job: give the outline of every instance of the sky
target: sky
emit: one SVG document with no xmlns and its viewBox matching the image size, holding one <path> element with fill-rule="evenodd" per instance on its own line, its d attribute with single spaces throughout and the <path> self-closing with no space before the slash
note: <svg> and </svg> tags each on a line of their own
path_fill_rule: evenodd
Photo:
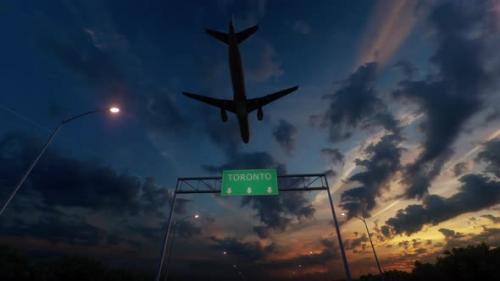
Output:
<svg viewBox="0 0 500 281">
<path fill-rule="evenodd" d="M 0 241 L 42 258 L 70 254 L 85 255 L 113 265 L 155 271 L 174 187 L 178 177 L 220 176 L 223 169 L 254 168 L 276 168 L 280 174 L 326 173 L 329 182 L 353 276 L 378 272 L 363 224 L 358 218 L 365 217 L 384 270 L 411 270 L 414 260 L 432 261 L 446 249 L 481 242 L 500 246 L 500 55 L 500 1 L 412 1 L 408 0 L 354 1 L 89 1 L 4 1 L 0 2 L 0 31 L 4 38 L 0 47 L 0 199 L 4 201 L 59 121 L 86 111 L 117 105 L 122 109 L 119 115 L 93 114 L 64 125 L 0 221 Z M 179 195 L 173 221 L 177 222 L 170 274 L 192 280 L 198 277 L 235 278 L 235 264 L 247 280 L 337 280 L 345 277 L 327 198 L 325 192 L 285 193 L 277 197 L 221 197 L 217 195 Z M 220 111 L 183 97 L 182 90 L 227 100 L 232 97 L 226 46 L 204 33 L 204 27 L 226 32 L 231 18 L 237 31 L 258 24 L 259 31 L 240 45 L 248 97 L 257 97 L 299 84 L 298 91 L 263 108 L 264 120 L 258 121 L 255 114 L 250 114 L 250 143 L 241 142 L 236 117 L 230 113 L 228 123 L 221 122 Z"/>
</svg>

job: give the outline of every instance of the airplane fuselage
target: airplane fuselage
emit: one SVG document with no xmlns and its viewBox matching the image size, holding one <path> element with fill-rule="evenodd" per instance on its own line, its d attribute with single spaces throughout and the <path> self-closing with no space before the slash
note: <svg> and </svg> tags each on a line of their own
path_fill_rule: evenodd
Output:
<svg viewBox="0 0 500 281">
<path fill-rule="evenodd" d="M 239 124 L 242 140 L 247 144 L 249 140 L 249 136 L 248 111 L 246 107 L 246 101 L 245 88 L 243 68 L 237 40 L 234 34 L 234 29 L 232 25 L 230 25 L 229 42 L 228 46 L 229 66 L 232 84 L 234 100 L 235 104 L 235 109 Z"/>
</svg>

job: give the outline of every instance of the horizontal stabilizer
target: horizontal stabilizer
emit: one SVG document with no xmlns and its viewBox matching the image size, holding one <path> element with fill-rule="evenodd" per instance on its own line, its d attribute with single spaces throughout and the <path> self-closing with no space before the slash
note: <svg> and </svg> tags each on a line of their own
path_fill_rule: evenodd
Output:
<svg viewBox="0 0 500 281">
<path fill-rule="evenodd" d="M 236 36 L 238 44 L 239 43 L 243 42 L 245 40 L 253 34 L 258 30 L 258 26 L 256 25 L 254 26 L 253 26 L 237 33 Z"/>
<path fill-rule="evenodd" d="M 224 43 L 229 44 L 229 38 L 228 34 L 221 32 L 209 29 L 205 29 L 206 33 L 207 33 L 213 37 Z"/>
<path fill-rule="evenodd" d="M 267 95 L 262 97 L 250 99 L 247 100 L 247 108 L 248 112 L 250 112 L 259 108 L 262 108 L 263 106 L 268 104 L 295 91 L 298 89 L 298 85 L 293 87 L 289 88 Z"/>
</svg>

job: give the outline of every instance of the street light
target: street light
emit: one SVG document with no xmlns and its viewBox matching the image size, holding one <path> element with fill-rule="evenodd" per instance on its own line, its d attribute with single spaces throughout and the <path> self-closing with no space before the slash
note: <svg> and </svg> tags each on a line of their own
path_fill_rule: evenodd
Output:
<svg viewBox="0 0 500 281">
<path fill-rule="evenodd" d="M 353 216 L 355 217 L 363 222 L 365 226 L 368 236 L 373 252 L 376 263 L 381 276 L 382 280 L 384 280 L 384 273 L 378 259 L 371 237 L 365 218 L 357 216 Z M 345 213 L 341 213 L 342 216 L 346 216 L 346 214 Z"/>
<path fill-rule="evenodd" d="M 193 214 L 195 215 L 188 215 L 180 219 L 175 221 L 172 226 L 172 238 L 170 242 L 170 247 L 168 252 L 165 276 L 164 280 L 167 280 L 169 271 L 169 267 L 172 253 L 175 237 L 176 229 L 177 224 L 189 218 L 198 219 L 200 218 L 200 215 L 197 213 Z M 161 271 L 161 266 L 160 268 L 160 273 Z M 161 254 L 164 255 L 164 253 Z"/>
<path fill-rule="evenodd" d="M 47 141 L 44 145 L 41 150 L 25 172 L 10 195 L 9 197 L 3 205 L 0 211 L 0 216 L 1 216 L 9 204 L 13 199 L 30 174 L 33 169 L 36 165 L 60 129 L 65 125 L 75 120 L 88 115 L 105 111 L 101 109 L 96 110 L 88 111 L 63 120 L 62 120 L 56 128 L 52 132 Z M 120 111 L 119 107 L 113 106 L 108 109 L 111 114 L 118 114 Z"/>
</svg>

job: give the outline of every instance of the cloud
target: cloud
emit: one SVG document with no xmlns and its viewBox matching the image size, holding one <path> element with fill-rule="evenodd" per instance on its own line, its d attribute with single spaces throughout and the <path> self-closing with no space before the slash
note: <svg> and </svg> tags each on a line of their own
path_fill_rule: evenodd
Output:
<svg viewBox="0 0 500 281">
<path fill-rule="evenodd" d="M 425 120 L 421 123 L 420 128 L 424 134 L 423 151 L 414 162 L 407 167 L 404 181 L 408 186 L 405 196 L 409 198 L 420 198 L 426 194 L 432 181 L 439 173 L 444 163 L 451 154 L 451 146 L 459 134 L 463 126 L 468 119 L 482 108 L 482 98 L 487 92 L 489 76 L 483 62 L 483 57 L 491 31 L 485 27 L 489 18 L 487 9 L 483 2 L 476 4 L 454 1 L 449 1 L 439 4 L 430 12 L 429 20 L 438 41 L 437 49 L 429 61 L 437 67 L 437 73 L 428 76 L 424 79 L 416 81 L 408 79 L 399 82 L 399 89 L 393 93 L 395 97 L 403 98 L 413 101 L 419 105 L 419 110 L 425 114 Z"/>
<path fill-rule="evenodd" d="M 307 200 L 302 193 L 292 192 L 284 193 L 279 196 L 263 197 L 256 196 L 248 197 L 243 197 L 241 202 L 242 206 L 249 206 L 257 211 L 256 216 L 263 225 L 254 226 L 254 231 L 262 238 L 266 237 L 274 230 L 283 231 L 295 219 L 311 218 L 315 211 L 314 207 Z M 286 168 L 283 164 L 276 162 L 272 156 L 265 152 L 238 152 L 227 151 L 229 161 L 218 166 L 210 165 L 204 166 L 204 169 L 211 173 L 220 173 L 225 169 L 244 169 L 267 168 L 276 168 L 279 176 L 286 174 Z"/>
<path fill-rule="evenodd" d="M 368 241 L 368 237 L 365 233 L 357 238 L 351 239 L 346 239 L 345 244 L 345 249 L 350 250 L 355 250 L 360 247 L 363 247 L 364 249 L 364 245 L 363 243 Z"/>
<path fill-rule="evenodd" d="M 6 218 L 0 225 L 4 234 L 75 244 L 103 244 L 127 241 L 126 237 L 133 237 L 137 234 L 147 238 L 152 235 L 140 230 L 150 224 L 154 225 L 165 220 L 167 207 L 171 201 L 171 197 L 167 189 L 158 185 L 153 178 L 141 178 L 125 173 L 120 173 L 110 167 L 95 161 L 81 161 L 67 156 L 54 149 L 49 148 L 29 177 L 15 199 L 6 211 Z M 38 139 L 19 133 L 9 133 L 0 138 L 0 175 L 6 186 L 13 186 L 37 153 L 42 145 Z M 101 222 L 118 213 L 125 221 L 119 226 L 101 227 Z M 179 200 L 176 205 L 176 213 L 183 213 L 188 200 Z M 161 226 L 156 227 L 148 226 L 152 233 L 160 234 Z M 101 219 L 96 222 L 85 218 L 98 215 Z M 184 233 L 197 231 L 183 225 Z M 2 189 L 2 198 L 6 197 L 6 189 Z M 127 235 L 119 231 L 119 229 L 127 229 Z"/>
<path fill-rule="evenodd" d="M 456 232 L 452 230 L 443 228 L 439 229 L 439 230 L 445 237 L 446 244 L 442 247 L 445 249 L 449 249 L 461 247 L 466 247 L 475 244 L 484 243 L 490 246 L 497 247 L 500 245 L 500 228 L 491 228 L 483 227 L 483 231 L 479 233 L 467 233 L 467 234 Z"/>
<path fill-rule="evenodd" d="M 324 148 L 321 150 L 321 154 L 325 156 L 332 164 L 343 164 L 344 158 L 344 156 L 338 149 Z"/>
<path fill-rule="evenodd" d="M 87 245 L 106 244 L 106 240 L 113 237 L 108 235 L 105 231 L 86 222 L 84 218 L 80 216 L 69 216 L 52 208 L 43 210 L 43 212 L 37 214 L 31 213 L 30 215 L 37 217 L 36 221 L 25 220 L 18 218 L 14 220 L 11 218 L 0 221 L 0 227 L 3 236 L 9 236 L 27 238 L 36 238 L 46 240 L 55 243 L 61 243 Z M 32 207 L 29 211 L 34 211 Z"/>
<path fill-rule="evenodd" d="M 297 220 L 310 218 L 314 215 L 315 210 L 311 203 L 309 203 L 301 193 L 294 192 L 281 193 L 279 197 L 274 196 L 270 197 L 244 197 L 242 200 L 242 206 L 250 206 L 257 211 L 256 216 L 263 225 L 255 226 L 254 230 L 260 238 L 267 238 L 272 231 L 284 231 L 288 225 L 292 223 L 295 217 Z"/>
<path fill-rule="evenodd" d="M 125 37 L 114 32 L 103 34 L 99 33 L 99 40 L 110 40 L 105 44 L 101 42 L 96 43 L 98 31 L 86 29 L 78 25 L 67 25 L 68 32 L 52 33 L 48 35 L 44 31 L 45 37 L 40 36 L 38 41 L 42 49 L 46 51 L 48 55 L 56 59 L 61 65 L 69 70 L 94 89 L 90 92 L 105 104 L 117 103 L 123 106 L 128 114 L 137 116 L 144 126 L 153 132 L 168 135 L 183 134 L 187 133 L 191 123 L 185 121 L 187 117 L 182 114 L 171 97 L 171 93 L 163 87 L 150 83 L 150 75 L 144 72 L 139 59 L 133 56 L 133 52 L 127 49 L 128 43 Z M 48 22 L 47 25 L 56 24 Z M 111 22 L 108 26 L 114 26 Z"/>
<path fill-rule="evenodd" d="M 292 30 L 296 32 L 305 35 L 310 33 L 311 32 L 311 28 L 309 24 L 306 21 L 302 20 L 296 20 L 292 25 Z"/>
<path fill-rule="evenodd" d="M 139 178 L 125 174 L 119 174 L 111 168 L 92 161 L 81 161 L 67 157 L 52 149 L 49 149 L 31 174 L 26 183 L 26 187 L 34 189 L 41 195 L 45 203 L 52 205 L 65 206 L 76 206 L 88 208 L 102 208 L 118 210 L 126 212 L 137 212 L 139 205 L 137 199 L 142 186 Z M 13 183 L 32 160 L 42 145 L 39 140 L 23 134 L 9 133 L 0 140 L 0 164 L 3 178 Z"/>
<path fill-rule="evenodd" d="M 446 240 L 459 238 L 465 236 L 462 233 L 458 232 L 456 232 L 453 230 L 445 228 L 440 228 L 438 231 L 442 233 L 445 237 Z"/>
<path fill-rule="evenodd" d="M 357 67 L 368 62 L 377 61 L 383 66 L 394 54 L 399 48 L 406 38 L 411 32 L 416 21 L 416 13 L 417 1 L 407 0 L 390 0 L 384 1 L 376 2 L 371 16 L 366 25 L 366 28 L 361 40 L 355 65 Z"/>
<path fill-rule="evenodd" d="M 351 130 L 355 128 L 364 121 L 366 125 L 378 125 L 383 127 L 388 130 L 395 130 L 397 123 L 389 113 L 386 107 L 378 97 L 374 87 L 377 63 L 369 63 L 359 67 L 356 71 L 349 76 L 333 94 L 324 96 L 329 103 L 328 109 L 321 117 L 321 126 L 329 129 L 329 139 L 333 142 L 339 141 L 347 138 L 351 136 Z M 313 116 L 311 118 L 318 118 Z"/>
<path fill-rule="evenodd" d="M 496 176 L 500 178 L 500 140 L 495 139 L 488 142 L 484 145 L 484 149 L 479 153 L 476 159 L 484 162 L 487 164 L 486 171 L 491 173 Z"/>
<path fill-rule="evenodd" d="M 417 72 L 418 71 L 416 67 L 408 61 L 406 60 L 401 60 L 394 64 L 394 66 L 395 68 L 400 70 L 406 78 L 410 80 L 413 79 L 413 78 Z"/>
<path fill-rule="evenodd" d="M 283 149 L 289 154 L 291 154 L 295 147 L 297 131 L 297 129 L 295 126 L 284 120 L 280 120 L 278 125 L 274 128 L 273 133 L 273 135 L 282 148 Z"/>
<path fill-rule="evenodd" d="M 467 170 L 467 163 L 465 162 L 460 162 L 456 164 L 455 163 L 453 170 L 455 176 L 460 176 L 466 172 Z"/>
<path fill-rule="evenodd" d="M 268 168 L 274 168 L 278 170 L 278 174 L 284 174 L 286 171 L 284 164 L 276 162 L 272 156 L 266 152 L 238 152 L 240 151 L 229 154 L 229 160 L 221 165 L 205 165 L 204 168 L 207 171 L 211 173 L 220 173 L 226 169 L 245 169 Z"/>
<path fill-rule="evenodd" d="M 460 185 L 457 193 L 448 198 L 444 198 L 437 195 L 428 195 L 423 198 L 423 204 L 413 204 L 399 210 L 395 216 L 387 220 L 386 223 L 394 233 L 410 235 L 422 229 L 424 225 L 430 224 L 435 225 L 465 213 L 478 211 L 495 205 L 500 203 L 500 182 L 492 180 L 482 175 L 470 174 L 460 178 L 461 185 Z"/>
<path fill-rule="evenodd" d="M 369 159 L 363 160 L 357 159 L 355 163 L 359 166 L 364 167 L 364 171 L 355 174 L 349 178 L 349 182 L 356 182 L 360 185 L 348 190 L 344 191 L 341 196 L 340 206 L 346 210 L 349 218 L 359 215 L 365 217 L 370 217 L 369 213 L 376 205 L 375 199 L 380 195 L 395 172 L 400 169 L 401 148 L 399 146 L 401 139 L 398 135 L 390 134 L 385 136 L 377 143 L 373 144 L 366 148 L 365 153 L 369 155 Z"/>
<path fill-rule="evenodd" d="M 258 53 L 258 57 L 249 60 L 248 65 L 247 76 L 250 81 L 259 82 L 267 81 L 267 80 L 279 77 L 284 74 L 281 63 L 276 60 L 276 52 L 274 48 L 268 43 L 263 42 L 258 49 L 262 49 Z"/>
<path fill-rule="evenodd" d="M 334 259 L 339 258 L 339 249 L 336 243 L 329 239 L 322 239 L 318 241 L 322 249 L 318 252 L 310 254 L 310 253 L 283 260 L 270 261 L 266 264 L 271 268 L 277 269 L 284 268 L 297 268 L 298 265 L 305 267 L 317 265 L 323 265 Z"/>
<path fill-rule="evenodd" d="M 485 214 L 487 215 L 482 215 L 480 216 L 489 220 L 494 223 L 500 223 L 500 217 L 496 217 L 496 216 L 489 214 Z"/>
<path fill-rule="evenodd" d="M 271 244 L 267 246 L 263 246 L 258 242 L 244 242 L 239 240 L 235 238 L 226 238 L 220 239 L 212 236 L 211 240 L 216 244 L 212 247 L 221 252 L 226 251 L 229 258 L 234 259 L 239 261 L 243 260 L 248 261 L 253 261 L 262 260 L 275 251 L 275 245 Z"/>
</svg>

